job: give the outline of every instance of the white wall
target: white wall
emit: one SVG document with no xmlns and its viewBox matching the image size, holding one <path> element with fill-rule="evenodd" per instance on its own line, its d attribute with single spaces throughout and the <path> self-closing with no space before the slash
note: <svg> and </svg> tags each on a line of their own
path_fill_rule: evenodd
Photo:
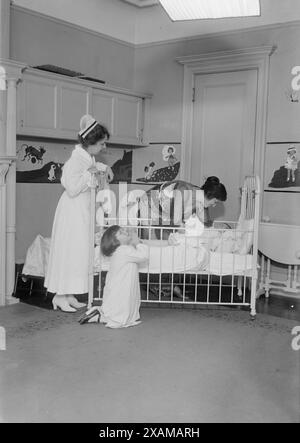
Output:
<svg viewBox="0 0 300 443">
<path fill-rule="evenodd" d="M 32 66 L 47 64 L 55 65 L 100 78 L 112 85 L 127 89 L 133 89 L 134 73 L 134 62 L 135 50 L 133 46 L 95 33 L 88 32 L 82 28 L 78 28 L 60 21 L 54 21 L 44 16 L 37 15 L 28 10 L 17 8 L 11 8 L 10 58 Z"/>
<path fill-rule="evenodd" d="M 121 40 L 126 42 L 135 43 L 135 28 L 137 8 L 131 6 L 118 0 L 14 0 L 12 4 L 19 6 L 69 22 L 89 29 Z"/>
<path fill-rule="evenodd" d="M 270 84 L 268 102 L 267 142 L 300 142 L 300 103 L 292 103 L 287 99 L 286 92 L 290 87 L 292 78 L 291 71 L 292 67 L 300 64 L 300 23 L 252 31 L 221 34 L 209 37 L 143 46 L 136 49 L 135 88 L 153 92 L 152 107 L 150 125 L 151 141 L 157 141 L 162 142 L 166 140 L 181 141 L 182 125 L 182 113 L 183 67 L 176 62 L 175 58 L 187 55 L 267 45 L 276 45 L 277 49 L 270 59 Z M 271 217 L 271 221 L 299 225 L 300 217 L 300 194 L 274 193 L 263 193 L 264 204 L 263 215 Z M 220 152 L 220 157 L 224 156 L 224 165 L 228 164 L 225 150 Z M 260 148 L 265 151 L 265 145 Z"/>
<path fill-rule="evenodd" d="M 28 248 L 38 234 L 44 237 L 50 237 L 56 208 L 59 199 L 64 189 L 60 184 L 47 184 L 17 183 L 16 216 L 16 260 L 20 262 L 24 262 L 26 254 Z"/>
</svg>

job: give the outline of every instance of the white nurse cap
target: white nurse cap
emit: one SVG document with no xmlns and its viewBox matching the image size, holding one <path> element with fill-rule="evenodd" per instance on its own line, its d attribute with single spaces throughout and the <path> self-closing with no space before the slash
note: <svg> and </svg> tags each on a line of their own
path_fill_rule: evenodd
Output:
<svg viewBox="0 0 300 443">
<path fill-rule="evenodd" d="M 80 130 L 79 135 L 83 138 L 85 138 L 98 124 L 98 123 L 91 115 L 87 114 L 83 116 L 80 121 Z"/>
</svg>

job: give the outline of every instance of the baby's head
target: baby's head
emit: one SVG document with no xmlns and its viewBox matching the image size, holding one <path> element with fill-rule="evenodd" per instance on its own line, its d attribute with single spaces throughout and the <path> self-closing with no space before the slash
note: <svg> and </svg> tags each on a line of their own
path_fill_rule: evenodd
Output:
<svg viewBox="0 0 300 443">
<path fill-rule="evenodd" d="M 130 244 L 131 240 L 131 236 L 129 234 L 127 229 L 119 226 L 120 225 L 113 225 L 108 228 L 104 233 L 101 240 L 101 251 L 103 255 L 110 257 L 116 250 L 120 245 Z"/>
<path fill-rule="evenodd" d="M 289 149 L 288 147 L 287 154 L 289 157 L 295 157 L 297 153 L 297 151 L 295 147 L 296 146 L 291 146 Z"/>
</svg>

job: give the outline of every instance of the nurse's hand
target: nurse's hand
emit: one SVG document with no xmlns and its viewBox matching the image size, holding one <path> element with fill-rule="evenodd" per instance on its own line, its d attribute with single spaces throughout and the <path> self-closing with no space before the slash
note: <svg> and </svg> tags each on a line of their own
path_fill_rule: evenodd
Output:
<svg viewBox="0 0 300 443">
<path fill-rule="evenodd" d="M 94 166 L 92 166 L 87 170 L 92 174 L 98 174 L 99 172 L 96 166 L 92 165 Z"/>
<path fill-rule="evenodd" d="M 108 166 L 107 165 L 106 173 L 108 182 L 109 182 L 113 181 L 114 175 L 112 169 Z"/>
</svg>

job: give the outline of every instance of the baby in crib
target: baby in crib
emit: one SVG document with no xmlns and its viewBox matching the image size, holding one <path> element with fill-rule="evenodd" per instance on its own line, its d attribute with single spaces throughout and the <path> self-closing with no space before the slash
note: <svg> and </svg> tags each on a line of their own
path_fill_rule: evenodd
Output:
<svg viewBox="0 0 300 443">
<path fill-rule="evenodd" d="M 236 253 L 245 254 L 249 252 L 253 241 L 254 220 L 252 219 L 247 220 L 241 219 L 238 221 L 236 229 L 225 229 L 207 228 L 205 229 L 203 224 L 199 219 L 195 213 L 185 222 L 185 229 L 179 230 L 177 232 L 170 234 L 168 241 L 169 245 L 182 245 L 184 244 L 191 247 L 204 247 L 207 251 L 209 257 L 209 252 L 228 253 Z"/>
<path fill-rule="evenodd" d="M 201 243 L 199 242 L 200 238 L 203 234 L 204 230 L 204 224 L 200 220 L 195 213 L 187 219 L 182 227 L 178 229 L 176 233 L 171 233 L 168 239 L 169 245 L 177 245 L 181 244 L 185 242 L 190 246 L 196 247 L 200 244 L 205 246 L 205 241 L 201 238 Z"/>
</svg>

